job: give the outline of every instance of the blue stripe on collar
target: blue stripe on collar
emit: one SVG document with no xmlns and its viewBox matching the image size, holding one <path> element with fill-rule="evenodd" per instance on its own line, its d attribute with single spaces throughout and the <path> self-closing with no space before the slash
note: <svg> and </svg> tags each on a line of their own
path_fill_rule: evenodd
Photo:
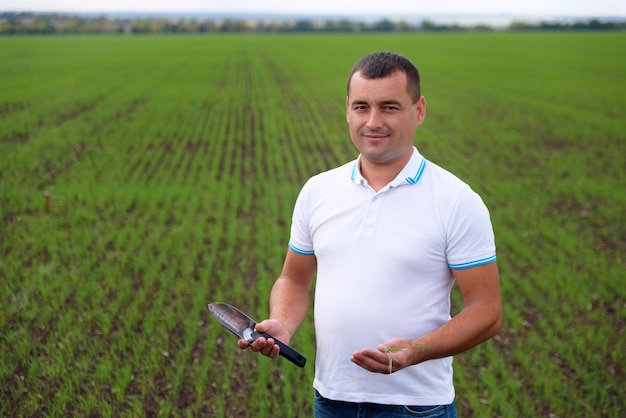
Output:
<svg viewBox="0 0 626 418">
<path fill-rule="evenodd" d="M 414 177 L 408 177 L 405 179 L 408 183 L 413 184 L 417 183 L 421 177 L 425 169 L 426 165 L 426 159 L 422 157 L 422 160 L 418 169 Z"/>
<path fill-rule="evenodd" d="M 356 178 L 357 172 L 358 160 L 354 162 L 353 169 L 351 175 L 351 179 L 354 183 Z"/>
</svg>

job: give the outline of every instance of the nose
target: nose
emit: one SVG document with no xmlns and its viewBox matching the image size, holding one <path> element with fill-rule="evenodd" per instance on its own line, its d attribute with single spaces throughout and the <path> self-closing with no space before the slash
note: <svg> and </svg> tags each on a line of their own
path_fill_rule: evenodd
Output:
<svg viewBox="0 0 626 418">
<path fill-rule="evenodd" d="M 375 109 L 371 109 L 369 115 L 366 125 L 367 129 L 374 130 L 382 127 L 382 117 L 381 112 Z"/>
</svg>

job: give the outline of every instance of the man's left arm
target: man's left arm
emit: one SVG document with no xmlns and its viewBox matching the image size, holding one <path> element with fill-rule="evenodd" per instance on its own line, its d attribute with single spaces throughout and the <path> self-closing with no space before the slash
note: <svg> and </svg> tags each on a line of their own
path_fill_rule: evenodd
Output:
<svg viewBox="0 0 626 418">
<path fill-rule="evenodd" d="M 392 359 L 392 373 L 409 366 L 433 359 L 451 356 L 465 351 L 487 340 L 497 334 L 501 326 L 502 308 L 497 264 L 493 262 L 485 265 L 459 270 L 452 270 L 463 297 L 463 309 L 449 321 L 437 329 L 414 340 L 409 340 L 397 338 L 386 343 L 379 345 L 378 350 L 367 348 L 354 353 L 352 357 L 353 362 L 372 372 L 389 373 L 390 359 Z"/>
</svg>

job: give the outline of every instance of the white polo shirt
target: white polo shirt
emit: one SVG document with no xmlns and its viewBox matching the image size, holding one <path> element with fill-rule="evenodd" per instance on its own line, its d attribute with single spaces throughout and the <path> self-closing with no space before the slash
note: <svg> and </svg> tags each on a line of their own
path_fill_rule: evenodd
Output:
<svg viewBox="0 0 626 418">
<path fill-rule="evenodd" d="M 405 405 L 435 405 L 452 403 L 454 396 L 452 377 L 452 357 L 427 361 L 389 375 L 370 373 L 349 361 L 353 352 L 366 347 L 374 348 L 396 337 L 414 339 L 437 328 L 450 319 L 450 293 L 454 280 L 451 270 L 469 268 L 495 261 L 495 242 L 488 211 L 482 200 L 469 186 L 447 171 L 427 160 L 415 148 L 411 159 L 396 178 L 377 193 L 367 183 L 359 172 L 359 159 L 332 170 L 313 176 L 303 187 L 295 205 L 289 245 L 292 251 L 317 257 L 317 273 L 314 310 L 317 345 L 315 388 L 326 398 L 345 401 Z"/>
</svg>

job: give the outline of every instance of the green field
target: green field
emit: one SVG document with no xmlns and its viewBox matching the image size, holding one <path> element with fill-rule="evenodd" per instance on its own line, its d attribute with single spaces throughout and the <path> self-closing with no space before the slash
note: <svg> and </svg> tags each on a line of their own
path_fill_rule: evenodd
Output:
<svg viewBox="0 0 626 418">
<path fill-rule="evenodd" d="M 312 417 L 314 342 L 312 317 L 290 343 L 310 360 L 303 370 L 282 359 L 273 361 L 236 348 L 236 339 L 209 316 L 206 303 L 226 300 L 260 319 L 266 318 L 269 289 L 280 270 L 287 245 L 292 207 L 300 187 L 309 176 L 355 158 L 345 120 L 345 81 L 352 64 L 365 53 L 383 49 L 405 54 L 419 66 L 429 113 L 415 140 L 425 157 L 456 173 L 481 194 L 490 209 L 496 234 L 504 307 L 503 330 L 494 340 L 454 358 L 459 417 L 625 417 L 626 399 L 626 33 L 529 33 L 306 36 L 0 37 L 0 417 L 101 416 Z M 455 310 L 459 308 L 460 295 L 454 291 Z"/>
</svg>

